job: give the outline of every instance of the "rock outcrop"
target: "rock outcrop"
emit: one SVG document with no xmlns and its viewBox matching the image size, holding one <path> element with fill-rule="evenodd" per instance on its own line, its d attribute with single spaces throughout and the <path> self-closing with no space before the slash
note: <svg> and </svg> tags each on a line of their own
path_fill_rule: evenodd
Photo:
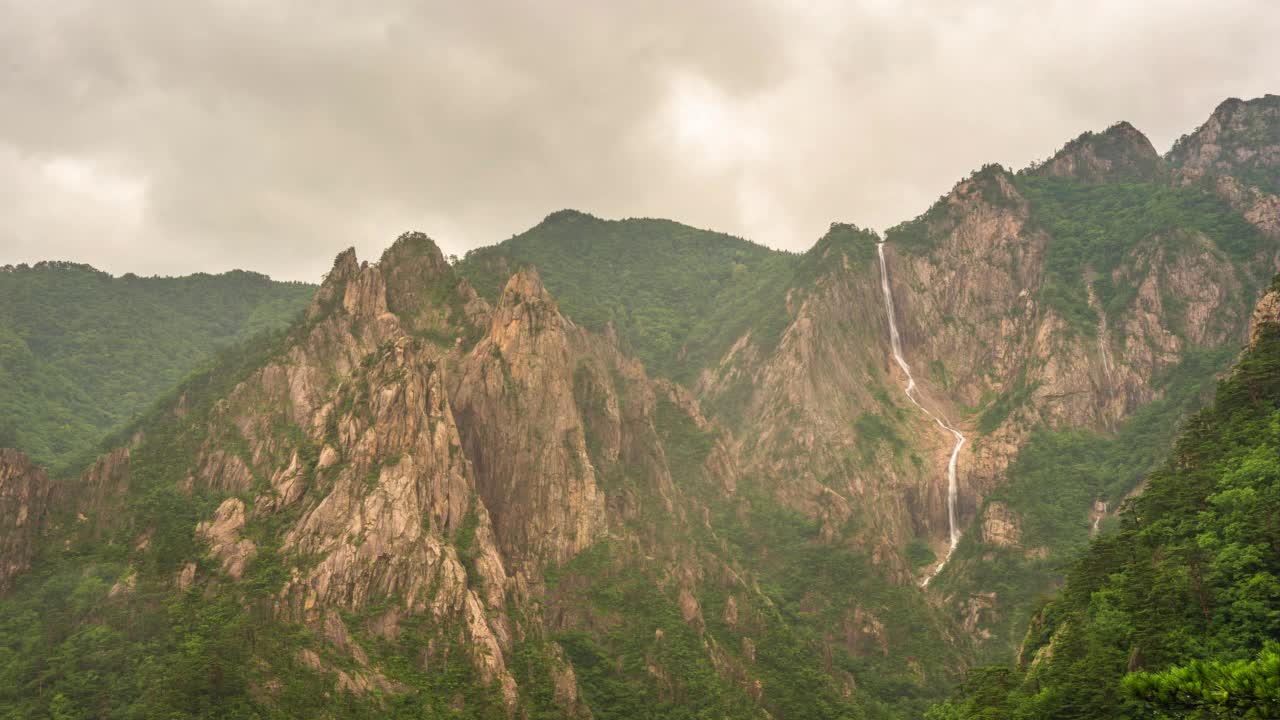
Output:
<svg viewBox="0 0 1280 720">
<path fill-rule="evenodd" d="M 0 448 L 0 597 L 9 591 L 16 576 L 29 568 L 40 547 L 40 537 L 46 517 L 57 495 L 54 483 L 22 453 L 15 450 Z"/>
<path fill-rule="evenodd" d="M 584 358 L 585 335 L 562 316 L 535 272 L 526 270 L 512 277 L 490 319 L 489 331 L 469 354 L 458 360 L 452 394 L 463 429 L 468 455 L 474 461 L 480 493 L 487 507 L 494 508 L 495 531 L 505 555 L 532 568 L 549 561 L 561 563 L 592 544 L 606 529 L 604 500 L 586 444 L 586 435 L 573 390 L 578 361 Z M 598 430 L 610 436 L 619 431 L 617 417 Z"/>
<path fill-rule="evenodd" d="M 374 265 L 359 262 L 351 250 L 340 254 L 303 322 L 284 344 L 213 406 L 185 488 L 224 496 L 216 510 L 192 529 L 213 562 L 211 576 L 188 564 L 172 580 L 178 589 L 252 581 L 264 542 L 287 572 L 272 601 L 279 618 L 313 628 L 333 643 L 327 652 L 369 668 L 353 675 L 317 655 L 304 658 L 307 667 L 338 674 L 339 685 L 352 692 L 394 691 L 370 660 L 369 642 L 398 642 L 407 622 L 427 618 L 425 667 L 442 660 L 458 631 L 474 669 L 514 713 L 520 693 L 509 664 L 516 638 L 542 633 L 541 624 L 525 614 L 541 600 L 543 570 L 567 562 L 599 540 L 610 528 L 602 482 L 625 475 L 673 514 L 671 478 L 653 420 L 659 390 L 636 361 L 626 359 L 609 339 L 592 335 L 562 316 L 532 269 L 513 275 L 497 305 L 491 308 L 456 277 L 426 236 L 407 234 Z M 564 707 L 579 707 L 572 667 L 558 664 L 554 693 Z M 623 519 L 636 512 L 638 498 L 622 496 L 616 510 Z M 107 477 L 120 461 L 107 457 L 97 475 Z M 524 626 L 512 619 L 513 602 L 520 608 Z M 360 625 L 348 625 L 348 617 L 366 617 Z"/>
<path fill-rule="evenodd" d="M 1178 167 L 1177 174 L 1183 182 L 1193 181 L 1206 175 L 1229 176 L 1273 194 L 1280 192 L 1280 95 L 1266 95 L 1249 101 L 1232 98 L 1221 103 L 1205 123 L 1190 134 L 1180 138 L 1168 154 L 1169 161 Z"/>
<path fill-rule="evenodd" d="M 1250 346 L 1255 346 L 1265 326 L 1273 326 L 1280 325 L 1280 289 L 1273 287 L 1258 302 L 1251 317 L 1250 328 Z"/>
</svg>

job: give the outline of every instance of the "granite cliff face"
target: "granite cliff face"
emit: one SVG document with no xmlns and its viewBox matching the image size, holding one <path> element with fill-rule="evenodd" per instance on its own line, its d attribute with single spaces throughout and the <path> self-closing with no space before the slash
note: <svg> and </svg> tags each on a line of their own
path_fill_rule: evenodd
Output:
<svg viewBox="0 0 1280 720">
<path fill-rule="evenodd" d="M 1048 160 L 1016 175 L 993 165 L 963 181 L 919 219 L 889 231 L 885 251 L 904 349 L 927 406 L 959 425 L 969 438 L 959 457 L 959 525 L 981 544 L 1014 549 L 1030 564 L 1052 564 L 1066 552 L 1047 545 L 1021 547 L 1023 519 L 1015 508 L 984 500 L 1005 484 L 1009 468 L 1034 432 L 1083 431 L 1111 437 L 1140 410 L 1165 397 L 1172 376 L 1197 358 L 1238 347 L 1248 339 L 1250 309 L 1277 248 L 1264 242 L 1250 259 L 1231 249 L 1241 230 L 1194 223 L 1155 225 L 1143 235 L 1099 247 L 1100 257 L 1064 267 L 1062 226 L 1046 220 L 1046 213 L 1076 213 L 1084 223 L 1107 211 L 1109 186 L 1134 194 L 1188 186 L 1175 161 L 1160 157 L 1142 133 L 1121 122 L 1102 133 L 1081 135 Z M 735 461 L 745 479 L 765 478 L 773 498 L 818 523 L 827 542 L 865 550 L 892 582 L 908 582 L 929 567 L 911 563 L 903 551 L 922 540 L 941 556 L 947 535 L 946 464 L 951 438 L 904 399 L 901 373 L 892 363 L 882 304 L 875 291 L 872 235 L 845 244 L 822 242 L 804 257 L 816 267 L 811 280 L 787 293 L 788 324 L 776 346 L 766 347 L 747 332 L 701 379 L 696 391 L 713 418 L 730 431 Z M 985 626 L 1010 612 L 997 592 L 965 583 L 964 568 L 944 589 L 944 603 L 957 609 L 959 624 L 981 645 L 990 634 Z M 1244 184 L 1220 174 L 1209 189 L 1273 241 L 1275 215 L 1257 188 L 1237 189 L 1246 200 L 1234 200 L 1213 187 Z M 1077 509 L 1086 533 L 1117 507 L 1123 498 L 1089 497 Z"/>
<path fill-rule="evenodd" d="M 931 392 L 949 402 L 974 437 L 961 459 L 961 524 L 969 529 L 971 549 L 942 586 L 959 619 L 982 644 L 1012 610 L 1005 598 L 976 578 L 975 557 L 986 563 L 1001 552 L 1041 574 L 1064 556 L 1060 547 L 1022 542 L 1027 519 L 1001 501 L 985 504 L 984 499 L 1006 485 L 1009 469 L 1035 432 L 1087 432 L 1113 437 L 1137 412 L 1166 397 L 1174 377 L 1206 356 L 1221 357 L 1248 341 L 1250 309 L 1275 257 L 1274 213 L 1268 211 L 1269 196 L 1227 174 L 1213 175 L 1206 185 L 1192 185 L 1190 179 L 1204 170 L 1189 147 L 1212 140 L 1223 123 L 1213 118 L 1200 132 L 1209 139 L 1183 140 L 1167 160 L 1157 156 L 1147 140 L 1125 123 L 1075 139 L 1049 160 L 1016 175 L 992 166 L 964 181 L 921 218 L 889 233 L 888 250 L 906 348 Z M 1104 239 L 1097 256 L 1064 262 L 1062 231 L 1094 221 L 1134 188 L 1190 204 L 1204 195 L 1217 196 L 1260 231 L 1247 252 L 1232 246 L 1249 233 L 1237 225 L 1157 224 L 1122 244 Z M 1123 496 L 1082 498 L 1077 509 L 1082 538 L 1120 505 Z M 1266 113 L 1254 113 L 1254 134 L 1267 127 Z"/>
<path fill-rule="evenodd" d="M 40 533 L 56 490 L 53 484 L 38 467 L 34 466 L 23 453 L 9 449 L 0 449 L 0 595 L 8 591 L 15 577 L 28 569 L 39 548 Z"/>
<path fill-rule="evenodd" d="M 1179 178 L 1185 182 L 1205 176 L 1229 176 L 1246 185 L 1253 185 L 1272 195 L 1280 191 L 1280 95 L 1268 95 L 1248 101 L 1232 98 L 1221 103 L 1206 122 L 1192 133 L 1179 139 L 1167 157 L 1177 169 Z"/>
<path fill-rule="evenodd" d="M 930 419 L 914 409 L 901 391 L 889 347 L 889 331 L 878 284 L 874 234 L 839 225 L 806 257 L 813 266 L 813 281 L 787 295 L 791 319 L 776 347 L 763 352 L 750 335 L 744 336 L 706 377 L 699 391 L 709 407 L 718 408 L 721 422 L 732 429 L 732 453 L 743 477 L 763 483 L 778 502 L 819 522 L 823 538 L 834 546 L 848 544 L 868 553 L 873 563 L 896 582 L 910 583 L 913 571 L 900 552 L 915 537 L 946 537 L 945 481 L 937 483 L 951 445 Z"/>
<path fill-rule="evenodd" d="M 1106 277 L 1090 272 L 1077 279 L 1085 288 L 1096 325 L 1076 326 L 1046 299 L 1045 251 L 1055 239 L 1030 222 L 1028 204 L 1007 173 L 993 172 L 960 183 L 946 201 L 949 213 L 926 230 L 937 244 L 926 254 L 905 253 L 889 245 L 897 302 L 902 309 L 904 341 L 931 385 L 960 408 L 984 410 L 971 420 L 985 426 L 966 460 L 967 515 L 975 511 L 974 502 L 994 487 L 1029 430 L 1035 426 L 1111 429 L 1159 394 L 1153 383 L 1178 363 L 1189 349 L 1239 343 L 1244 337 L 1250 277 L 1243 277 L 1210 239 L 1194 231 L 1175 229 L 1152 236 L 1126 251 Z M 1112 286 L 1134 289 L 1128 302 L 1101 305 L 1094 290 L 1100 279 Z"/>
<path fill-rule="evenodd" d="M 406 620 L 424 615 L 441 634 L 459 629 L 481 680 L 498 688 L 509 710 L 515 710 L 520 692 L 508 668 L 514 633 L 538 632 L 538 624 L 519 629 L 508 613 L 509 601 L 523 608 L 541 596 L 543 571 L 568 561 L 600 539 L 610 528 L 599 476 L 620 460 L 645 468 L 644 479 L 658 486 L 671 484 L 652 426 L 653 387 L 637 363 L 624 359 L 607 340 L 589 335 L 562 316 L 532 270 L 513 275 L 496 307 L 491 308 L 457 279 L 425 236 L 403 236 L 376 265 L 358 264 L 352 252 L 341 254 L 317 296 L 298 341 L 240 384 L 215 407 L 207 441 L 196 461 L 192 481 L 230 495 L 195 532 L 206 541 L 222 575 L 237 581 L 257 551 L 250 530 L 255 524 L 280 526 L 277 553 L 292 559 L 289 578 L 275 596 L 280 616 L 316 629 L 332 642 L 331 651 L 358 662 L 362 669 L 346 676 L 353 688 L 393 686 L 366 659 L 357 637 L 396 640 Z M 348 627 L 339 613 L 358 615 L 380 607 L 360 628 Z M 580 404 L 601 410 L 591 422 L 592 449 Z M 576 697 L 569 672 L 561 694 Z"/>
<path fill-rule="evenodd" d="M 1194 132 L 1179 139 L 1166 157 L 1175 169 L 1175 182 L 1184 185 L 1202 184 L 1228 203 L 1273 240 L 1280 240 L 1280 96 L 1268 95 L 1249 101 L 1229 99 L 1218 106 L 1208 120 Z M 1274 251 L 1266 256 L 1274 270 L 1280 270 L 1280 257 Z"/>
</svg>

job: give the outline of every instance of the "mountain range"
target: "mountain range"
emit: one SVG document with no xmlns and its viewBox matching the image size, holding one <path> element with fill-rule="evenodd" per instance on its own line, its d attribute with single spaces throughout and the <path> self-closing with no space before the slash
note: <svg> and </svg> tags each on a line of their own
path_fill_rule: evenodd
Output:
<svg viewBox="0 0 1280 720">
<path fill-rule="evenodd" d="M 1127 122 L 1075 138 L 1047 160 L 1016 172 L 990 164 L 960 182 L 921 215 L 883 234 L 838 222 L 806 253 L 792 254 L 661 219 L 606 220 L 564 209 L 522 234 L 449 263 L 426 234 L 404 233 L 373 264 L 343 251 L 318 289 L 245 274 L 145 282 L 50 264 L 0 273 L 6 308 L 0 347 L 14 445 L 0 462 L 0 717 L 908 718 L 1139 717 L 1198 663 L 1267 663 L 1265 641 L 1280 632 L 1274 421 L 1280 226 L 1280 95 L 1252 100 L 1229 100 L 1163 156 Z M 33 304 L 56 318 L 112 317 L 109 333 L 39 320 Z M 126 382 L 100 358 L 120 358 L 148 383 Z M 87 434 L 109 430 L 93 457 L 77 455 Z M 76 382 L 76 395 L 36 390 Z"/>
</svg>

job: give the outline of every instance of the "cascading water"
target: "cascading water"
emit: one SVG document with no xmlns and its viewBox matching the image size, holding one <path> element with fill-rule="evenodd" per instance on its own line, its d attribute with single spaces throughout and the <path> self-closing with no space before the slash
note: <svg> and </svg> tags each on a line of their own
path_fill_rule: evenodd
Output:
<svg viewBox="0 0 1280 720">
<path fill-rule="evenodd" d="M 882 290 L 889 324 L 891 348 L 894 359 L 906 376 L 905 394 L 914 405 L 955 438 L 955 444 L 949 458 L 947 508 L 948 512 L 949 546 L 946 554 L 940 563 L 923 578 L 921 585 L 926 586 L 945 565 L 957 546 L 960 538 L 956 517 L 957 489 L 957 466 L 959 454 L 966 440 L 964 435 L 943 417 L 928 410 L 920 401 L 913 376 L 903 354 L 899 332 L 897 328 L 894 305 L 884 251 L 884 243 L 877 243 Z"/>
</svg>

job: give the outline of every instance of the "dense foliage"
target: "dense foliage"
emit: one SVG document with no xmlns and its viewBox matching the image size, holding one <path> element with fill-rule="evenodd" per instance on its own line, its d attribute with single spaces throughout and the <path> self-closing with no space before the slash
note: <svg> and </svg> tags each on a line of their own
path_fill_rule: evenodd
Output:
<svg viewBox="0 0 1280 720">
<path fill-rule="evenodd" d="M 1149 705 L 1159 713 L 1171 716 L 1209 720 L 1220 718 L 1280 718 L 1280 646 L 1272 642 L 1254 660 L 1216 661 L 1193 661 L 1189 664 L 1154 673 L 1133 673 L 1125 677 L 1123 686 L 1126 693 Z"/>
<path fill-rule="evenodd" d="M 652 374 L 686 380 L 700 369 L 714 364 L 736 339 L 749 330 L 767 342 L 776 341 L 786 322 L 784 297 L 800 265 L 800 256 L 778 251 L 728 235 L 700 230 L 666 220 L 640 219 L 609 221 L 568 210 L 554 213 L 537 226 L 498 245 L 469 252 L 457 268 L 482 295 L 494 300 L 516 267 L 534 265 L 564 313 L 582 325 L 597 331 L 611 325 L 622 342 L 641 359 Z"/>
<path fill-rule="evenodd" d="M 1252 679 L 1274 666 L 1274 650 L 1264 650 L 1267 642 L 1280 636 L 1280 328 L 1270 325 L 1217 389 L 1213 404 L 1190 420 L 1167 461 L 1149 476 L 1144 492 L 1126 505 L 1118 532 L 1098 538 L 1071 571 L 1065 588 L 1036 615 L 1024 643 L 1019 671 L 991 669 L 974 672 L 957 700 L 936 707 L 930 716 L 939 720 L 1026 718 L 1274 717 L 1276 684 Z M 1247 699 L 1230 694 L 1234 684 L 1258 695 L 1244 710 L 1235 704 Z"/>
<path fill-rule="evenodd" d="M 95 444 L 107 430 L 135 416 L 162 393 L 210 357 L 216 349 L 263 331 L 283 327 L 306 305 L 314 291 L 314 285 L 276 282 L 262 275 L 240 271 L 169 278 L 127 275 L 117 278 L 82 264 L 40 263 L 34 266 L 0 267 L 0 443 L 8 439 L 39 462 L 61 469 Z"/>
<path fill-rule="evenodd" d="M 1083 333 L 1095 334 L 1099 317 L 1088 301 L 1086 274 L 1096 275 L 1093 286 L 1102 310 L 1112 316 L 1132 303 L 1137 286 L 1114 287 L 1110 275 L 1143 243 L 1159 235 L 1166 248 L 1172 243 L 1195 243 L 1197 235 L 1204 235 L 1233 262 L 1243 264 L 1254 258 L 1267 242 L 1258 229 L 1222 201 L 1196 187 L 1174 187 L 1148 182 L 1113 182 L 1089 185 L 1064 178 L 1021 174 L 1015 184 L 1028 203 L 1031 225 L 1048 233 L 1044 271 L 1047 279 L 1041 291 L 1043 300 Z"/>
</svg>

